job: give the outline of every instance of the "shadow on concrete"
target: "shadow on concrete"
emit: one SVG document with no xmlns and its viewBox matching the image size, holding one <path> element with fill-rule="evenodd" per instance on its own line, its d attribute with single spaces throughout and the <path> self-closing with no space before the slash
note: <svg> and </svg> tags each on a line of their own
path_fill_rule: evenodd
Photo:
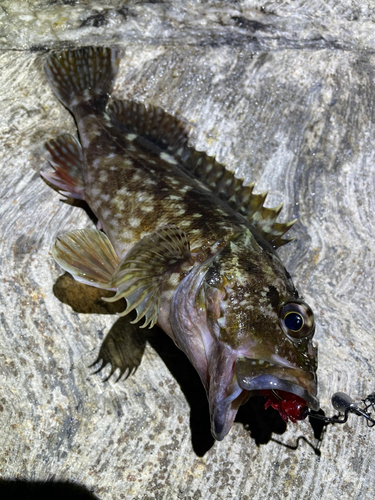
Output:
<svg viewBox="0 0 375 500">
<path fill-rule="evenodd" d="M 74 483 L 59 481 L 54 482 L 15 480 L 0 480 L 0 498 L 3 500 L 13 500 L 17 499 L 24 500 L 65 500 L 69 498 L 69 500 L 98 500 L 98 497 L 93 494 L 85 487 Z"/>
<path fill-rule="evenodd" d="M 190 407 L 190 421 L 192 444 L 195 453 L 199 456 L 203 456 L 213 445 L 215 441 L 210 432 L 210 423 L 208 403 L 204 388 L 197 373 L 183 352 L 178 349 L 170 338 L 158 328 L 148 329 L 139 329 L 137 325 L 130 324 L 134 316 L 130 315 L 117 319 L 102 343 L 98 357 L 94 364 L 101 363 L 98 372 L 109 364 L 111 368 L 108 378 L 116 372 L 117 378 L 126 377 L 134 373 L 141 362 L 147 341 L 152 346 L 161 358 L 172 375 L 180 386 Z M 81 313 L 113 314 L 125 310 L 125 300 L 112 303 L 107 303 L 100 298 L 105 295 L 111 296 L 114 292 L 108 292 L 78 283 L 67 272 L 57 280 L 53 290 L 56 297 L 62 302 L 71 306 L 74 311 Z M 235 422 L 243 425 L 257 445 L 267 444 L 271 439 L 273 434 L 281 435 L 286 431 L 286 425 L 277 412 L 271 409 L 264 410 L 264 397 L 253 397 L 239 409 Z"/>
</svg>

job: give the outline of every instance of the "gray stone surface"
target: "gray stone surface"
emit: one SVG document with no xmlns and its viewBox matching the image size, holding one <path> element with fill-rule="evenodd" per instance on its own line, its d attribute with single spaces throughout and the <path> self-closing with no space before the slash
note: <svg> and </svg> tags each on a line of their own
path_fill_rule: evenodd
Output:
<svg viewBox="0 0 375 500">
<path fill-rule="evenodd" d="M 193 124 L 192 143 L 211 154 L 248 181 L 256 181 L 258 190 L 270 189 L 269 206 L 285 201 L 284 219 L 299 218 L 293 233 L 297 240 L 279 252 L 316 315 L 319 352 L 319 390 L 322 407 L 331 414 L 330 396 L 341 389 L 357 399 L 375 390 L 374 282 L 375 200 L 375 122 L 375 7 L 373 2 L 323 1 L 160 2 L 22 1 L 4 0 L 0 2 L 0 190 L 1 263 L 0 300 L 1 337 L 0 348 L 0 478 L 8 479 L 72 481 L 84 485 L 100 499 L 328 499 L 373 499 L 375 479 L 375 431 L 354 415 L 345 426 L 329 427 L 321 440 L 319 458 L 307 442 L 318 445 L 309 422 L 285 426 L 254 403 L 244 408 L 232 430 L 222 443 L 211 442 L 203 390 L 182 354 L 158 330 L 139 337 L 134 356 L 144 355 L 136 374 L 116 384 L 113 377 L 103 383 L 109 368 L 96 375 L 89 366 L 96 360 L 103 338 L 126 327 L 93 291 L 72 282 L 54 262 L 49 249 L 59 233 L 93 224 L 84 211 L 65 202 L 39 178 L 39 171 L 48 168 L 43 156 L 43 142 L 61 132 L 75 133 L 74 121 L 53 95 L 42 72 L 45 50 L 89 44 L 117 44 L 125 49 L 114 95 L 157 105 L 180 115 Z"/>
</svg>

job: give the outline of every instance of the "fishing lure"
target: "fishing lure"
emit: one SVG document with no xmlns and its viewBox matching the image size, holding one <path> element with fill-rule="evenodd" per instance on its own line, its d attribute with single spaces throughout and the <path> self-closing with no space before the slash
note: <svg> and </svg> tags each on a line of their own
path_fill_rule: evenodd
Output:
<svg viewBox="0 0 375 500">
<path fill-rule="evenodd" d="M 342 392 L 337 392 L 333 394 L 331 399 L 332 405 L 338 412 L 344 415 L 340 417 L 340 416 L 327 417 L 311 410 L 307 410 L 307 416 L 321 420 L 327 424 L 343 424 L 347 422 L 350 413 L 365 418 L 368 427 L 372 427 L 375 425 L 375 421 L 370 410 L 375 414 L 375 391 L 359 402 L 355 402 L 350 396 Z"/>
</svg>

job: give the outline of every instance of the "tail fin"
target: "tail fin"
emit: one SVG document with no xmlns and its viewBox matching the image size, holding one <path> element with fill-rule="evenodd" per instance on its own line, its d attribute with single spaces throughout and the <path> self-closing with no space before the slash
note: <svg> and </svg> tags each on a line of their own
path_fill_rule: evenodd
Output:
<svg viewBox="0 0 375 500">
<path fill-rule="evenodd" d="M 104 108 L 108 99 L 108 94 L 111 90 L 116 77 L 119 61 L 119 50 L 102 47 L 85 47 L 78 49 L 65 51 L 53 54 L 48 57 L 45 64 L 45 70 L 47 78 L 55 94 L 62 103 L 71 111 L 76 106 L 84 102 L 90 101 L 94 101 L 97 107 Z"/>
</svg>

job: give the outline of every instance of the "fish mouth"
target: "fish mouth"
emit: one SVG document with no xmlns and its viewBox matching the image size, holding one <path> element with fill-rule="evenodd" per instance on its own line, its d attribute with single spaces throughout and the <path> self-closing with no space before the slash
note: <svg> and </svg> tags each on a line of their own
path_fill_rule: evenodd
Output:
<svg viewBox="0 0 375 500">
<path fill-rule="evenodd" d="M 307 406 L 313 410 L 318 411 L 320 407 L 319 401 L 317 397 L 316 378 L 314 373 L 306 371 L 302 369 L 291 367 L 260 359 L 253 359 L 242 357 L 236 359 L 236 367 L 237 383 L 242 389 L 250 392 L 250 393 L 270 390 L 287 392 L 295 395 L 306 401 Z"/>
</svg>

